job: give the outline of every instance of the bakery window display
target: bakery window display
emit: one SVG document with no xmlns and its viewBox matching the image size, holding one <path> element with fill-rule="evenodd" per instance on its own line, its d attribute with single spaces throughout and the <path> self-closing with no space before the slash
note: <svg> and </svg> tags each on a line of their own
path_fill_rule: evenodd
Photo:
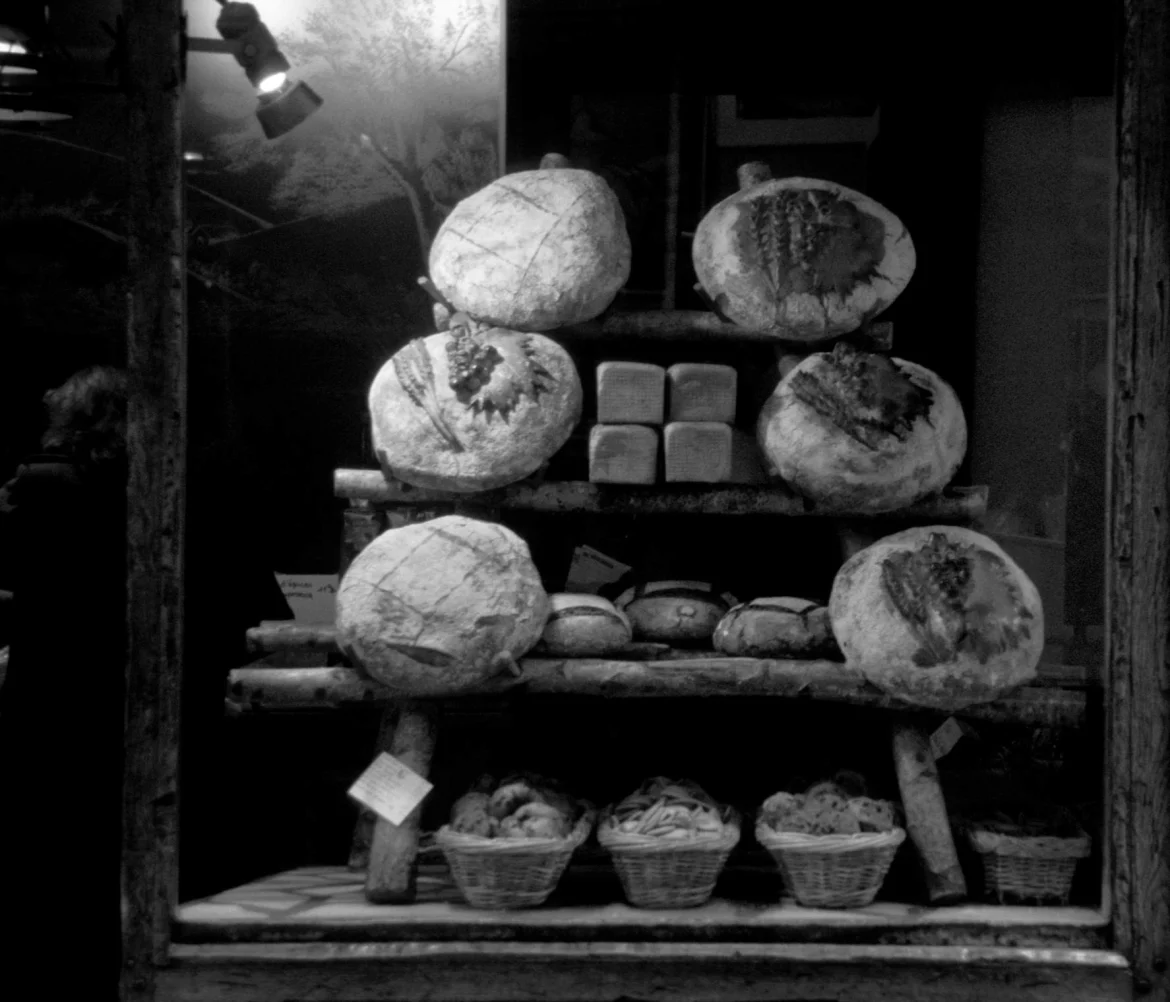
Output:
<svg viewBox="0 0 1170 1002">
<path fill-rule="evenodd" d="M 746 172 L 744 189 L 709 213 L 696 236 L 696 273 L 714 308 L 697 349 L 665 337 L 679 317 L 623 317 L 624 331 L 656 330 L 657 353 L 629 343 L 584 352 L 573 331 L 607 331 L 606 305 L 573 312 L 621 269 L 585 254 L 594 275 L 562 269 L 573 288 L 564 312 L 507 313 L 512 287 L 496 274 L 491 304 L 450 268 L 451 244 L 432 257 L 430 281 L 440 333 L 411 343 L 386 364 L 369 399 L 383 473 L 376 484 L 339 470 L 338 493 L 365 504 L 363 517 L 375 522 L 389 509 L 443 515 L 412 527 L 411 538 L 376 532 L 343 581 L 337 639 L 353 670 L 334 674 L 339 700 L 385 700 L 409 721 L 420 701 L 492 699 L 545 718 L 580 716 L 597 716 L 597 734 L 564 751 L 557 726 L 541 723 L 542 746 L 522 725 L 507 739 L 531 761 L 641 746 L 640 724 L 614 725 L 602 700 L 657 698 L 655 711 L 679 698 L 733 697 L 719 707 L 721 717 L 735 716 L 737 697 L 770 702 L 762 733 L 794 736 L 783 752 L 735 756 L 754 736 L 723 723 L 660 742 L 633 774 L 655 776 L 618 800 L 629 777 L 605 783 L 597 769 L 599 816 L 546 781 L 524 776 L 477 784 L 433 823 L 435 845 L 464 906 L 496 912 L 533 910 L 569 927 L 592 906 L 662 936 L 676 909 L 718 923 L 792 924 L 834 917 L 879 925 L 975 901 L 983 872 L 963 828 L 952 827 L 939 760 L 947 752 L 931 733 L 945 714 L 998 727 L 1052 722 L 1054 712 L 1081 723 L 1085 701 L 1032 686 L 1044 638 L 1043 609 L 1028 576 L 985 536 L 955 525 L 984 511 L 987 490 L 952 485 L 967 451 L 967 420 L 956 393 L 935 371 L 892 353 L 892 327 L 871 322 L 906 289 L 915 266 L 914 245 L 902 222 L 871 199 L 821 180 L 765 178 Z M 629 536 L 659 540 L 661 561 L 615 551 L 620 571 L 591 593 L 574 592 L 547 558 L 558 535 L 565 547 L 597 540 L 577 527 L 629 518 Z M 727 548 L 703 539 L 713 516 L 791 516 L 792 532 L 827 524 L 828 547 L 766 548 L 770 526 L 762 519 Z M 885 774 L 881 796 L 819 765 L 835 753 L 839 762 L 876 761 Z M 589 450 L 574 481 L 547 475 L 574 437 Z M 521 189 L 485 194 L 478 227 Z M 765 366 L 735 354 L 740 333 L 768 355 Z M 498 225 L 499 237 L 530 253 L 527 230 Z M 759 562 L 751 591 L 738 587 L 734 571 L 741 562 Z M 870 714 L 855 734 L 831 714 Z M 772 789 L 737 787 L 774 768 Z M 551 190 L 572 176 L 555 167 L 539 183 Z M 412 615 L 390 625 L 385 611 L 407 603 Z M 680 516 L 657 536 L 650 515 Z M 655 773 L 696 775 L 705 764 L 704 786 Z M 531 275 L 556 271 L 539 252 Z M 662 913 L 662 926 L 628 913 Z M 808 700 L 825 714 L 803 721 Z M 741 901 L 747 877 L 760 882 Z M 808 787 L 807 776 L 835 775 Z"/>
</svg>

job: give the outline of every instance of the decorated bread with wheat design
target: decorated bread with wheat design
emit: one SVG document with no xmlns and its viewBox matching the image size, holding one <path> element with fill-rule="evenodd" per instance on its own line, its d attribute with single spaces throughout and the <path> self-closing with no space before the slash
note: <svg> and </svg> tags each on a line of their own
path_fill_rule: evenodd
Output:
<svg viewBox="0 0 1170 1002">
<path fill-rule="evenodd" d="M 798 177 L 765 180 L 727 197 L 710 209 L 698 226 L 692 246 L 693 263 L 700 284 L 721 311 L 736 324 L 773 333 L 779 338 L 813 342 L 853 331 L 888 307 L 908 284 L 916 266 L 915 248 L 909 233 L 898 217 L 866 195 L 829 181 Z"/>
<path fill-rule="evenodd" d="M 507 174 L 459 202 L 441 224 L 429 252 L 429 274 L 434 285 L 454 307 L 484 321 L 518 330 L 544 331 L 594 318 L 608 307 L 629 276 L 631 247 L 620 202 L 605 180 L 591 171 L 553 165 L 563 161 L 553 155 L 544 158 L 541 169 Z"/>
<path fill-rule="evenodd" d="M 868 514 L 895 511 L 942 489 L 951 481 L 964 457 L 967 444 L 966 419 L 955 391 L 937 374 L 914 362 L 858 350 L 841 341 L 831 351 L 809 354 L 782 379 L 760 412 L 756 434 L 767 464 L 794 489 L 826 510 L 851 511 Z"/>
<path fill-rule="evenodd" d="M 851 557 L 836 574 L 829 605 L 833 631 L 846 659 L 874 684 L 909 703 L 948 711 L 995 699 L 1035 677 L 1044 644 L 1044 617 L 1039 591 L 1020 567 L 990 538 L 964 527 L 936 525 L 908 529 L 885 537 Z"/>
<path fill-rule="evenodd" d="M 571 357 L 557 343 L 541 335 L 479 325 L 458 314 L 450 330 L 410 341 L 381 368 L 370 387 L 369 400 L 374 449 L 385 475 L 419 487 L 460 492 L 475 492 L 503 486 L 529 476 L 566 443 L 582 412 L 582 386 Z"/>
</svg>

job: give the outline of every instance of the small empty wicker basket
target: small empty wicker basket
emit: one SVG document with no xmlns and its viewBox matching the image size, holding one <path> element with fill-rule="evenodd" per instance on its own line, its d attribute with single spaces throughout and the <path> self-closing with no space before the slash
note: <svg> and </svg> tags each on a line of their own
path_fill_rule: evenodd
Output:
<svg viewBox="0 0 1170 1002">
<path fill-rule="evenodd" d="M 467 902 L 474 907 L 488 909 L 506 909 L 535 907 L 543 904 L 555 888 L 575 851 L 587 838 L 592 828 L 593 814 L 588 811 L 577 823 L 572 833 L 566 838 L 490 838 L 456 832 L 444 825 L 436 834 L 436 842 L 445 856 L 457 886 Z"/>
<path fill-rule="evenodd" d="M 758 840 L 776 860 L 787 889 L 801 906 L 828 908 L 862 907 L 872 903 L 881 887 L 898 848 L 905 838 L 905 829 L 896 828 L 888 832 L 816 835 L 775 831 L 763 824 L 758 824 L 755 833 Z"/>
<path fill-rule="evenodd" d="M 722 832 L 669 840 L 654 836 L 620 832 L 608 822 L 609 812 L 598 828 L 598 841 L 609 851 L 629 904 L 644 908 L 678 908 L 697 907 L 708 901 L 730 853 L 739 840 L 741 834 L 737 816 L 728 809 Z"/>
<path fill-rule="evenodd" d="M 1032 836 L 1014 836 L 971 827 L 967 832 L 968 842 L 982 860 L 985 891 L 1000 903 L 1022 903 L 1067 904 L 1078 861 L 1091 853 L 1091 838 L 1083 832 L 1072 837 Z"/>
</svg>

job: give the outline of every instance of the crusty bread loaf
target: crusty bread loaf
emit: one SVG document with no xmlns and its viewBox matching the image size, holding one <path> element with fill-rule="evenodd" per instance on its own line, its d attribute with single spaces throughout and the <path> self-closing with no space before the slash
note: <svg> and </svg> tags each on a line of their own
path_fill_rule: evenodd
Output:
<svg viewBox="0 0 1170 1002">
<path fill-rule="evenodd" d="M 938 525 L 912 528 L 885 537 L 851 557 L 836 574 L 829 605 L 833 633 L 847 660 L 880 688 L 911 703 L 950 711 L 993 699 L 1034 677 L 1044 645 L 1044 617 L 1039 593 L 1029 578 L 992 539 L 964 527 Z"/>
<path fill-rule="evenodd" d="M 337 596 L 338 645 L 364 670 L 397 693 L 410 696 L 452 695 L 511 668 L 512 662 L 536 643 L 545 625 L 550 605 L 526 542 L 513 531 L 499 524 L 453 515 L 391 529 L 378 536 L 355 557 L 343 577 Z"/>
<path fill-rule="evenodd" d="M 616 600 L 615 605 L 628 616 L 636 639 L 688 646 L 694 646 L 708 643 L 718 622 L 735 601 L 729 596 L 720 595 L 709 583 L 690 581 L 659 581 L 638 585 L 629 589 Z"/>
<path fill-rule="evenodd" d="M 554 593 L 549 595 L 550 611 L 539 645 L 540 652 L 562 657 L 601 657 L 626 647 L 632 641 L 632 628 L 628 618 L 607 599 L 596 594 Z"/>
<path fill-rule="evenodd" d="M 719 621 L 713 636 L 714 649 L 731 656 L 766 658 L 818 658 L 837 653 L 830 626 L 827 608 L 805 599 L 785 597 L 759 598 L 735 606 Z"/>
<path fill-rule="evenodd" d="M 583 389 L 571 358 L 555 341 L 538 334 L 524 334 L 500 328 L 473 331 L 462 326 L 407 343 L 381 368 L 370 387 L 369 403 L 375 452 L 386 475 L 420 487 L 471 493 L 503 486 L 529 476 L 566 443 L 581 414 Z"/>
<path fill-rule="evenodd" d="M 950 482 L 966 454 L 967 424 L 956 394 L 938 375 L 913 362 L 858 350 L 840 342 L 832 351 L 810 354 L 783 378 L 761 411 L 756 432 L 769 466 L 798 492 L 816 502 L 822 510 L 873 513 L 895 511 L 942 489 Z"/>
<path fill-rule="evenodd" d="M 614 192 L 598 174 L 576 168 L 554 168 L 517 172 L 500 178 L 459 202 L 442 223 L 430 248 L 429 263 L 430 280 L 454 307 L 478 319 L 517 330 L 542 331 L 591 319 L 605 310 L 629 277 L 631 247 L 622 210 Z"/>
<path fill-rule="evenodd" d="M 917 264 L 913 242 L 901 221 L 872 198 L 832 182 L 800 177 L 767 180 L 731 195 L 712 207 L 698 225 L 692 245 L 693 264 L 701 286 L 723 313 L 737 324 L 774 333 L 779 338 L 816 341 L 851 331 L 889 306 L 907 285 Z"/>
</svg>

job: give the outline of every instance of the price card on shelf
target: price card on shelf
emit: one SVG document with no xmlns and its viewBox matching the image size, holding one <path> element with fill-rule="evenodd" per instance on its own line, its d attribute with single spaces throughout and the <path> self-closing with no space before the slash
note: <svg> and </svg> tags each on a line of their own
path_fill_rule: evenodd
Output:
<svg viewBox="0 0 1170 1002">
<path fill-rule="evenodd" d="M 574 551 L 564 591 L 574 593 L 599 593 L 602 587 L 620 580 L 631 568 L 617 560 L 587 545 L 578 545 Z"/>
<path fill-rule="evenodd" d="M 940 759 L 952 750 L 955 745 L 964 734 L 964 730 L 954 716 L 948 718 L 930 737 L 931 750 L 935 760 Z"/>
<path fill-rule="evenodd" d="M 349 795 L 394 825 L 400 825 L 433 789 L 433 785 L 406 765 L 386 752 L 382 752 L 348 790 Z"/>
</svg>

